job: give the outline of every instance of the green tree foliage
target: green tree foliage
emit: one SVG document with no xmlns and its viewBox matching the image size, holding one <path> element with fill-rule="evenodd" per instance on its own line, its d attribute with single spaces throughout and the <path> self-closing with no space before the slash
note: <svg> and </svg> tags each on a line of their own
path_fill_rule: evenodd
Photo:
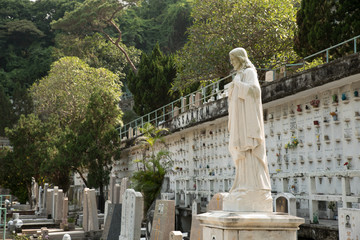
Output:
<svg viewBox="0 0 360 240">
<path fill-rule="evenodd" d="M 246 49 L 251 60 L 258 67 L 264 67 L 263 62 L 268 64 L 264 66 L 267 67 L 276 61 L 294 58 L 292 49 L 294 33 L 296 25 L 295 21 L 296 5 L 300 0 L 276 0 L 272 1 L 266 0 L 235 0 L 223 1 L 209 0 L 205 1 L 199 0 L 194 0 L 191 16 L 195 19 L 193 25 L 188 29 L 189 35 L 189 40 L 184 47 L 178 54 L 177 63 L 179 70 L 179 74 L 173 88 L 175 90 L 182 90 L 196 81 L 214 79 L 228 75 L 231 68 L 229 62 L 228 52 L 235 47 L 242 47 Z"/>
<path fill-rule="evenodd" d="M 98 90 L 92 94 L 87 109 L 85 119 L 72 133 L 67 135 L 67 141 L 65 147 L 61 149 L 62 156 L 66 156 L 68 164 L 71 164 L 72 168 L 83 176 L 85 170 L 88 174 L 88 178 L 85 182 L 88 187 L 94 187 L 99 189 L 101 199 L 104 200 L 104 186 L 107 186 L 109 182 L 109 176 L 115 159 L 119 159 L 120 155 L 120 140 L 118 132 L 115 127 L 120 124 L 121 112 L 117 104 L 119 100 L 114 98 L 111 94 Z M 100 203 L 102 206 L 104 202 Z"/>
<path fill-rule="evenodd" d="M 295 49 L 297 53 L 303 57 L 307 56 L 337 44 L 360 34 L 360 6 L 358 0 L 301 0 L 301 7 L 297 14 L 297 21 L 298 29 L 295 38 Z M 353 46 L 351 42 L 351 46 L 346 49 L 342 49 L 341 51 L 349 51 L 353 50 Z M 331 52 L 331 54 L 336 54 L 336 52 Z"/>
<path fill-rule="evenodd" d="M 9 98 L 6 94 L 3 87 L 0 84 L 0 117 L 1 115 L 0 124 L 0 136 L 4 136 L 6 127 L 11 127 L 13 119 L 12 105 Z"/>
<path fill-rule="evenodd" d="M 173 99 L 169 96 L 168 92 L 171 87 L 171 83 L 176 75 L 176 70 L 174 58 L 172 55 L 164 55 L 161 51 L 158 44 L 157 44 L 150 55 L 143 53 L 139 66 L 139 70 L 137 75 L 130 73 L 128 77 L 128 86 L 133 95 L 135 104 L 134 105 L 134 110 L 137 114 L 142 115 L 158 108 L 170 102 Z"/>
<path fill-rule="evenodd" d="M 85 0 L 84 3 L 80 4 L 72 11 L 66 13 L 64 17 L 52 23 L 52 27 L 55 29 L 61 29 L 67 32 L 82 36 L 98 32 L 100 33 L 123 53 L 127 61 L 130 65 L 133 71 L 136 72 L 137 70 L 126 49 L 122 47 L 121 43 L 122 39 L 122 32 L 118 23 L 116 23 L 115 18 L 119 16 L 123 11 L 125 9 L 136 4 L 139 0 L 118 1 L 116 0 Z"/>
<path fill-rule="evenodd" d="M 30 200 L 32 176 L 39 183 L 44 180 L 44 176 L 41 175 L 41 165 L 47 158 L 49 149 L 48 145 L 52 140 L 51 128 L 42 123 L 35 114 L 31 114 L 26 117 L 22 114 L 16 126 L 11 129 L 6 129 L 6 134 L 10 141 L 13 150 L 6 155 L 4 164 L 2 168 L 0 179 L 1 179 L 1 185 L 11 190 L 14 195 L 20 194 L 19 198 L 24 196 L 17 191 L 23 189 L 27 189 L 28 197 Z"/>
<path fill-rule="evenodd" d="M 132 45 L 148 53 L 153 49 L 158 41 L 162 50 L 167 53 L 172 53 L 181 48 L 185 43 L 187 39 L 186 29 L 191 25 L 192 20 L 190 17 L 190 0 L 149 0 L 147 1 L 143 1 L 141 5 L 130 9 L 125 12 L 125 14 L 118 19 L 123 30 L 123 41 L 127 44 Z"/>
<path fill-rule="evenodd" d="M 142 159 L 135 160 L 138 167 L 138 171 L 134 173 L 131 179 L 134 189 L 143 193 L 144 197 L 145 209 L 145 213 L 156 198 L 159 195 L 164 178 L 167 171 L 171 166 L 171 162 L 170 153 L 167 149 L 163 147 L 159 151 L 155 152 L 155 147 L 161 144 L 165 145 L 163 138 L 163 134 L 169 130 L 162 128 L 157 128 L 153 126 L 149 123 L 145 123 L 144 128 L 140 128 L 141 133 L 144 135 L 138 139 L 139 143 L 143 148 L 143 155 Z"/>
<path fill-rule="evenodd" d="M 69 0 L 41 0 L 34 2 L 27 0 L 2 0 L 0 3 L 0 47 L 1 51 L 0 58 L 0 84 L 5 88 L 5 92 L 11 96 L 15 84 L 19 83 L 23 86 L 30 86 L 35 80 L 45 76 L 50 67 L 52 60 L 51 47 L 54 43 L 54 32 L 50 30 L 50 22 L 63 16 L 64 12 L 73 8 L 77 0 L 67 1 Z"/>
<path fill-rule="evenodd" d="M 49 75 L 45 77 L 33 85 L 30 90 L 34 101 L 36 114 L 37 113 L 43 117 L 47 118 L 54 114 L 60 121 L 61 126 L 70 125 L 79 123 L 85 118 L 86 110 L 91 94 L 96 90 L 100 90 L 109 94 L 115 99 L 119 99 L 121 92 L 121 82 L 118 81 L 118 77 L 107 69 L 101 68 L 94 68 L 90 67 L 77 57 L 64 57 L 52 65 Z"/>
<path fill-rule="evenodd" d="M 125 72 L 128 72 L 129 68 L 124 55 L 117 47 L 108 41 L 104 38 L 98 33 L 90 36 L 80 37 L 75 35 L 65 34 L 58 34 L 56 37 L 56 47 L 54 53 L 57 58 L 68 56 L 75 56 L 81 59 L 85 62 L 91 67 L 98 68 L 105 68 L 118 75 L 122 81 L 125 77 Z M 119 43 L 128 53 L 134 64 L 138 64 L 140 57 L 141 51 L 133 47 L 128 47 L 121 43 Z"/>
</svg>

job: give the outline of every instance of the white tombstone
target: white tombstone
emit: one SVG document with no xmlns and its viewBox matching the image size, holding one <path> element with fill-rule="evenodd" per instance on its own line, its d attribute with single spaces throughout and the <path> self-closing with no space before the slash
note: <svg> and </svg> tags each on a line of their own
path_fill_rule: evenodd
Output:
<svg viewBox="0 0 360 240">
<path fill-rule="evenodd" d="M 129 185 L 129 180 L 126 176 L 124 179 L 123 177 L 121 181 L 120 196 L 120 202 L 118 203 L 122 203 L 123 197 L 124 194 L 127 189 L 128 189 Z"/>
<path fill-rule="evenodd" d="M 106 221 L 109 209 L 109 204 L 110 206 L 111 202 L 112 201 L 108 200 L 105 202 L 104 217 L 104 221 L 106 224 Z"/>
<path fill-rule="evenodd" d="M 296 198 L 293 194 L 289 193 L 281 193 L 277 195 L 274 202 L 275 202 L 275 212 L 281 212 L 286 213 L 290 215 L 296 216 L 297 212 L 296 207 Z"/>
<path fill-rule="evenodd" d="M 120 240 L 140 239 L 141 231 L 141 225 L 143 209 L 143 198 L 141 192 L 136 192 L 132 189 L 127 189 L 123 197 L 122 211 L 121 222 L 121 233 L 119 239 Z"/>
<path fill-rule="evenodd" d="M 265 75 L 265 81 L 270 82 L 274 80 L 274 71 L 267 71 Z"/>
<path fill-rule="evenodd" d="M 350 208 L 339 208 L 338 221 L 339 235 L 339 239 L 341 240 L 354 239 L 360 239 L 360 209 Z"/>
<path fill-rule="evenodd" d="M 64 234 L 63 238 L 61 239 L 64 240 L 71 240 L 71 236 L 68 234 Z"/>
<path fill-rule="evenodd" d="M 67 223 L 68 215 L 68 198 L 66 197 L 64 197 L 63 200 L 62 216 L 62 223 L 67 224 L 68 222 Z"/>
<path fill-rule="evenodd" d="M 51 215 L 53 219 L 55 215 L 55 204 L 56 206 L 55 193 L 57 198 L 57 194 L 59 190 L 58 187 L 59 186 L 54 186 L 53 190 L 52 199 L 52 208 L 51 208 L 52 210 Z"/>
<path fill-rule="evenodd" d="M 95 231 L 99 230 L 99 222 L 97 213 L 96 196 L 95 191 L 96 190 L 92 189 L 85 188 L 84 193 L 84 201 L 83 206 L 84 204 L 83 211 L 83 227 L 85 232 L 90 231 Z"/>
<path fill-rule="evenodd" d="M 115 199 L 114 190 L 116 189 L 114 189 L 116 181 L 116 175 L 114 174 L 112 174 L 110 178 L 110 184 L 109 189 L 108 200 L 112 201 L 110 202 L 113 203 L 114 203 Z"/>
<path fill-rule="evenodd" d="M 64 194 L 62 189 L 59 189 L 57 195 L 56 204 L 55 215 L 54 219 L 56 222 L 60 222 L 62 221 L 63 213 L 63 204 Z"/>
<path fill-rule="evenodd" d="M 46 212 L 45 210 L 46 216 L 47 216 L 52 214 L 52 205 L 53 207 L 52 203 L 53 193 L 53 189 L 47 189 L 46 200 Z"/>
</svg>

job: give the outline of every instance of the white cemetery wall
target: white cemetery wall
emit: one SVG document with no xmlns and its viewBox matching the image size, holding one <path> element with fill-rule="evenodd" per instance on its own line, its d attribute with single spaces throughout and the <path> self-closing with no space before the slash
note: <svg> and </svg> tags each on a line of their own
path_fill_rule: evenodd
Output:
<svg viewBox="0 0 360 240">
<path fill-rule="evenodd" d="M 328 207 L 329 203 L 335 202 L 336 206 L 353 207 L 359 207 L 360 195 L 360 98 L 357 94 L 360 90 L 360 73 L 326 83 L 313 88 L 305 88 L 291 95 L 267 101 L 263 104 L 266 145 L 266 149 L 273 192 L 276 194 L 285 192 L 295 195 L 298 216 L 311 218 L 315 215 L 325 218 L 332 218 Z M 230 190 L 235 174 L 235 168 L 228 149 L 229 133 L 227 129 L 227 99 L 225 98 L 189 110 L 172 119 L 170 127 L 174 132 L 164 137 L 174 163 L 172 169 L 167 174 L 170 180 L 170 189 L 169 194 L 174 194 L 176 205 L 183 207 L 190 207 L 193 200 L 201 201 L 201 206 L 206 206 L 210 199 L 218 192 L 226 192 Z M 136 171 L 137 166 L 133 161 L 142 156 L 141 149 L 137 146 L 125 148 L 124 153 L 115 169 L 127 169 L 123 176 L 129 176 L 132 171 Z M 285 92 L 287 82 L 276 81 L 268 84 L 282 84 Z M 264 94 L 270 99 L 270 90 Z"/>
</svg>

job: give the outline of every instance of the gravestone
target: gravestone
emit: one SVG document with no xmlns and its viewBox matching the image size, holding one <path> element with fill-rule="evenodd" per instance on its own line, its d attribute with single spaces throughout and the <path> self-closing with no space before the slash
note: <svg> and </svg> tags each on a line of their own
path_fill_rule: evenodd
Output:
<svg viewBox="0 0 360 240">
<path fill-rule="evenodd" d="M 114 174 L 112 174 L 110 178 L 109 192 L 108 196 L 108 200 L 112 201 L 110 202 L 113 203 L 114 203 L 115 199 L 114 198 L 114 191 L 116 180 L 116 175 Z"/>
<path fill-rule="evenodd" d="M 341 240 L 354 239 L 360 239 L 360 209 L 350 208 L 339 208 L 338 222 L 339 234 L 339 239 Z"/>
<path fill-rule="evenodd" d="M 106 200 L 105 202 L 104 215 L 104 221 L 105 223 L 109 212 L 109 206 L 111 203 L 111 201 L 110 200 Z"/>
<path fill-rule="evenodd" d="M 46 208 L 47 210 L 47 200 L 48 190 L 49 184 L 47 183 L 44 184 L 43 197 L 43 213 L 46 213 L 47 212 Z"/>
<path fill-rule="evenodd" d="M 54 186 L 52 194 L 52 204 L 51 211 L 52 209 L 51 215 L 54 220 L 55 212 L 55 207 L 56 203 L 55 196 L 55 194 L 57 198 L 57 194 L 59 190 L 58 186 Z"/>
<path fill-rule="evenodd" d="M 85 232 L 91 231 L 95 231 L 99 230 L 99 224 L 97 212 L 96 199 L 95 190 L 86 188 L 85 187 L 83 201 L 83 227 Z"/>
<path fill-rule="evenodd" d="M 64 199 L 63 197 L 63 202 L 62 221 L 63 224 L 67 224 L 68 222 L 67 223 L 68 215 L 68 199 L 66 196 Z"/>
<path fill-rule="evenodd" d="M 121 182 L 120 195 L 120 202 L 118 202 L 122 204 L 123 196 L 126 190 L 128 189 L 129 185 L 129 179 L 127 177 L 123 177 L 125 178 L 122 178 Z"/>
<path fill-rule="evenodd" d="M 52 203 L 53 193 L 53 189 L 47 189 L 46 200 L 46 210 L 45 212 L 47 217 L 52 214 Z"/>
<path fill-rule="evenodd" d="M 200 224 L 200 221 L 196 218 L 196 214 L 200 214 L 200 205 L 196 202 L 194 200 L 192 207 L 192 220 L 191 229 L 190 240 L 202 240 L 203 238 L 203 228 Z M 218 210 L 222 210 L 223 208 L 223 201 L 224 197 L 228 195 L 228 193 L 216 193 L 212 198 L 209 203 L 207 207 L 207 211 Z"/>
<path fill-rule="evenodd" d="M 182 237 L 182 233 L 179 231 L 171 231 L 169 237 L 170 240 L 180 240 L 184 239 Z"/>
<path fill-rule="evenodd" d="M 121 222 L 121 234 L 118 240 L 125 240 L 140 239 L 141 231 L 141 224 L 143 212 L 143 198 L 141 192 L 136 192 L 132 189 L 127 189 L 123 197 L 122 211 Z"/>
<path fill-rule="evenodd" d="M 194 104 L 194 94 L 190 94 L 189 99 L 189 109 L 193 109 L 195 105 Z"/>
<path fill-rule="evenodd" d="M 156 200 L 156 204 L 155 208 L 153 221 L 151 235 L 151 240 L 167 240 L 169 237 L 170 232 L 175 230 L 175 201 L 173 200 Z"/>
<path fill-rule="evenodd" d="M 296 199 L 294 195 L 289 193 L 279 193 L 275 198 L 275 212 L 281 212 L 286 213 L 290 215 L 296 216 L 297 212 L 296 207 Z"/>
<path fill-rule="evenodd" d="M 120 203 L 120 194 L 121 186 L 119 184 L 115 184 L 115 189 L 114 193 L 115 197 L 114 195 L 114 200 L 113 204 L 117 204 Z"/>
<path fill-rule="evenodd" d="M 109 204 L 108 206 L 108 210 L 107 217 L 105 221 L 105 225 L 101 239 L 105 240 L 119 240 L 119 236 L 121 231 L 121 219 L 122 205 L 120 204 Z"/>
<path fill-rule="evenodd" d="M 56 203 L 55 216 L 54 218 L 55 222 L 60 223 L 62 221 L 63 213 L 63 204 L 64 194 L 62 189 L 59 189 L 57 195 Z"/>
</svg>

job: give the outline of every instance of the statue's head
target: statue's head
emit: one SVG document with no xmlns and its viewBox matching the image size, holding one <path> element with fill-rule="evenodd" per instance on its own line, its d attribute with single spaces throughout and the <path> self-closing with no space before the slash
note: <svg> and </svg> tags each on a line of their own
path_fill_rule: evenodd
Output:
<svg viewBox="0 0 360 240">
<path fill-rule="evenodd" d="M 235 70 L 239 70 L 249 68 L 254 68 L 253 64 L 251 62 L 248 58 L 248 56 L 246 50 L 243 48 L 236 48 L 232 50 L 229 53 L 231 63 L 233 66 Z"/>
</svg>

